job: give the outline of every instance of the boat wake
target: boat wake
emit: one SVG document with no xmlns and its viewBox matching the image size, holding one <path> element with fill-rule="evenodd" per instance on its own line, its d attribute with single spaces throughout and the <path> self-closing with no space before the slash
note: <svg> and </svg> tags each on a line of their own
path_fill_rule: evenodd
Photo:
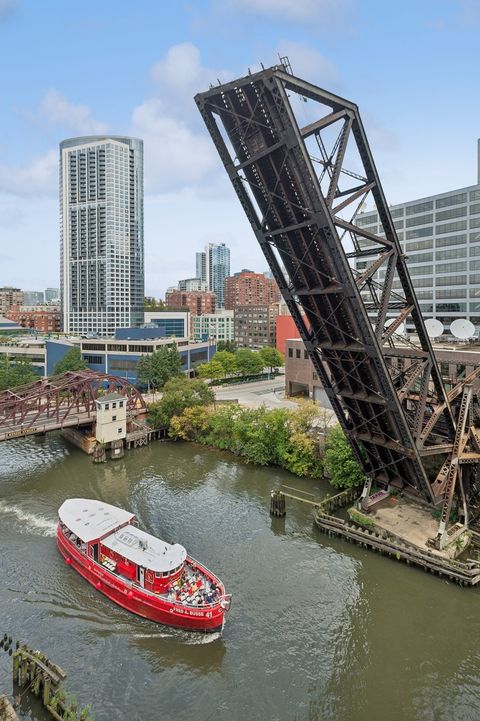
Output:
<svg viewBox="0 0 480 721">
<path fill-rule="evenodd" d="M 48 536 L 55 536 L 56 528 L 56 523 L 40 516 L 24 510 L 18 506 L 10 505 L 0 500 L 0 514 L 11 515 L 19 522 L 19 531 L 25 533 L 33 533 L 37 535 Z"/>
<path fill-rule="evenodd" d="M 205 633 L 204 634 L 188 631 L 183 631 L 180 629 L 176 629 L 169 633 L 162 632 L 154 633 L 139 633 L 133 634 L 133 638 L 138 639 L 159 639 L 168 638 L 177 640 L 185 645 L 202 645 L 209 644 L 223 637 L 222 636 L 221 632 Z"/>
</svg>

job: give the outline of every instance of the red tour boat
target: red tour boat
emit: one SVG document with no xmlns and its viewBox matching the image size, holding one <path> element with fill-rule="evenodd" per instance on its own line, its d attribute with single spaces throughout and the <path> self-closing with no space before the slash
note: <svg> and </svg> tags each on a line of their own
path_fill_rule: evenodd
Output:
<svg viewBox="0 0 480 721">
<path fill-rule="evenodd" d="M 213 573 L 189 556 L 181 545 L 167 543 L 137 528 L 134 524 L 134 515 L 122 509 L 96 500 L 76 498 L 66 500 L 59 509 L 59 520 L 57 528 L 57 545 L 66 562 L 102 593 L 125 609 L 156 622 L 193 630 L 214 631 L 223 629 L 225 611 L 229 610 L 231 595 L 226 595 L 223 584 Z"/>
</svg>

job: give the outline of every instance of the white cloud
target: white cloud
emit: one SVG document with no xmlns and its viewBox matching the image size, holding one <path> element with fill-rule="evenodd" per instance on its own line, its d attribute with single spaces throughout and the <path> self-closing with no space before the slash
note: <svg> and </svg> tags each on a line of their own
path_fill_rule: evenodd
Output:
<svg viewBox="0 0 480 721">
<path fill-rule="evenodd" d="M 51 89 L 44 95 L 37 112 L 37 117 L 43 122 L 49 125 L 60 125 L 70 130 L 84 134 L 101 134 L 106 132 L 108 128 L 106 124 L 98 121 L 93 118 L 89 107 L 84 105 L 76 105 L 70 102 L 55 89 Z"/>
<path fill-rule="evenodd" d="M 16 195 L 48 194 L 55 191 L 58 187 L 58 152 L 52 149 L 47 152 L 43 155 L 33 159 L 30 164 L 22 167 L 16 167 L 5 164 L 0 164 L 0 190 Z"/>
<path fill-rule="evenodd" d="M 174 188 L 183 187 L 200 182 L 216 164 L 216 159 L 213 145 L 206 133 L 195 132 L 185 123 L 169 115 L 160 99 L 153 98 L 134 108 L 132 120 L 132 133 L 144 140 L 145 182 L 146 192 L 164 192 Z"/>
<path fill-rule="evenodd" d="M 171 104 L 170 111 L 172 115 L 184 115 L 185 109 L 193 114 L 196 112 L 193 98 L 196 93 L 207 90 L 210 84 L 217 83 L 218 79 L 223 82 L 233 77 L 232 73 L 226 70 L 209 69 L 202 66 L 199 49 L 193 44 L 189 42 L 185 42 L 173 46 L 169 49 L 164 59 L 157 61 L 150 72 L 155 85 L 157 95 L 169 100 Z"/>
<path fill-rule="evenodd" d="M 261 16 L 269 17 L 274 19 L 308 25 L 312 23 L 317 23 L 316 31 L 322 30 L 322 26 L 330 26 L 332 22 L 337 22 L 345 17 L 354 5 L 354 0 L 235 0 L 229 0 L 229 5 L 241 11 Z"/>
<path fill-rule="evenodd" d="M 225 80 L 232 73 L 208 69 L 202 66 L 198 48 L 191 43 L 186 42 L 171 47 L 164 58 L 155 63 L 151 71 L 154 86 L 153 96 L 134 108 L 132 115 L 131 133 L 144 139 L 145 173 L 146 192 L 165 192 L 208 182 L 208 174 L 220 166 L 214 147 L 203 125 L 193 99 L 196 93 L 208 89 L 209 85 L 218 79 Z"/>
</svg>

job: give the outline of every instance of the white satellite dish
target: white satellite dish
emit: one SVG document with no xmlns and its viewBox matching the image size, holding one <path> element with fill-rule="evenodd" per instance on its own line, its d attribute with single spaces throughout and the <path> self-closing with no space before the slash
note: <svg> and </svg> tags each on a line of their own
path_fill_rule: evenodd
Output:
<svg viewBox="0 0 480 721">
<path fill-rule="evenodd" d="M 465 340 L 474 336 L 475 334 L 475 328 L 473 324 L 470 320 L 464 319 L 457 319 L 452 322 L 450 326 L 450 330 L 453 336 L 459 339 Z"/>
<path fill-rule="evenodd" d="M 395 333 L 398 335 L 404 335 L 406 330 L 406 324 L 403 320 L 397 329 L 396 329 Z M 396 320 L 396 318 L 390 318 L 386 320 L 385 324 L 385 328 L 389 328 Z"/>
<path fill-rule="evenodd" d="M 442 335 L 444 331 L 444 326 L 442 322 L 437 319 L 433 318 L 429 318 L 425 320 L 425 326 L 429 337 L 432 338 L 438 337 Z"/>
</svg>

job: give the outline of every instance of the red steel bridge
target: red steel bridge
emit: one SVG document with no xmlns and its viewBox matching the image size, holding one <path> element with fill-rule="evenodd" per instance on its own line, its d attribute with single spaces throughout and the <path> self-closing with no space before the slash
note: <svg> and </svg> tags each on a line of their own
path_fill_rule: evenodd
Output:
<svg viewBox="0 0 480 721">
<path fill-rule="evenodd" d="M 364 498 L 373 486 L 402 488 L 442 510 L 437 542 L 444 543 L 453 503 L 466 526 L 478 507 L 477 469 L 480 458 L 480 432 L 476 426 L 478 401 L 471 387 L 480 369 L 448 392 L 445 388 L 389 209 L 356 104 L 292 75 L 287 61 L 279 65 L 202 92 L 194 97 L 226 170 L 298 328 L 314 366 L 366 478 Z M 362 227 L 357 214 L 365 202 L 377 211 L 381 232 L 374 233 Z M 404 372 L 397 348 L 407 345 L 415 361 Z M 399 332 L 407 322 L 412 332 L 406 337 Z"/>
<path fill-rule="evenodd" d="M 127 403 L 127 420 L 146 412 L 146 404 L 140 392 L 131 384 L 122 378 L 89 370 L 67 372 L 61 375 L 43 378 L 10 390 L 0 391 L 0 441 L 28 435 L 71 427 L 77 427 L 93 423 L 96 418 L 96 401 L 103 392 L 117 392 L 125 396 Z"/>
</svg>

